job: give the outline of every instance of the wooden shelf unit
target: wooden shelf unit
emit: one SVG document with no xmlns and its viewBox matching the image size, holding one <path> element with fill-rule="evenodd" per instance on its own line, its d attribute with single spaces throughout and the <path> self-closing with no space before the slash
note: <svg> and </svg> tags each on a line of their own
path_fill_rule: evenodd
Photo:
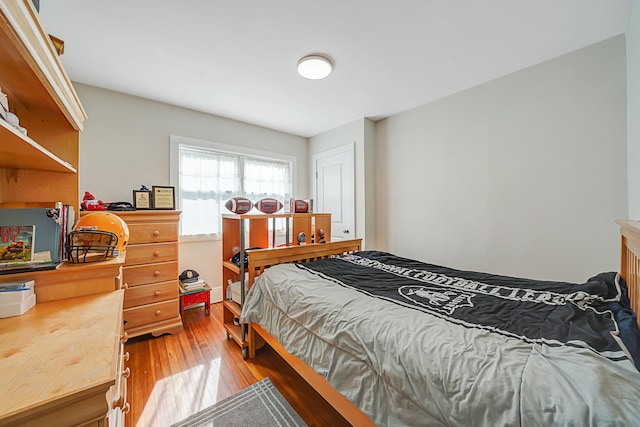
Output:
<svg viewBox="0 0 640 427">
<path fill-rule="evenodd" d="M 110 261 L 79 265 L 65 263 L 55 270 L 2 275 L 0 281 L 36 280 L 36 305 L 23 315 L 0 320 L 0 340 L 6 353 L 0 360 L 0 373 L 5 382 L 0 392 L 0 426 L 64 425 L 124 426 L 124 415 L 129 409 L 127 398 L 128 355 L 122 354 L 126 335 L 123 331 L 123 291 L 115 290 L 120 288 L 124 256 Z M 52 207 L 56 201 L 72 206 L 79 212 L 78 188 L 79 134 L 87 117 L 69 78 L 31 0 L 0 0 L 0 89 L 7 95 L 10 111 L 19 118 L 19 125 L 27 130 L 26 136 L 0 117 L 0 207 Z"/>
<path fill-rule="evenodd" d="M 27 129 L 27 137 L 0 118 L 0 203 L 19 202 L 39 202 L 43 200 L 54 200 L 73 206 L 78 210 L 78 182 L 77 169 L 79 157 L 79 133 L 82 129 L 86 114 L 47 32 L 43 28 L 31 0 L 0 0 L 0 83 L 0 87 L 8 97 L 10 111 L 18 116 L 21 126 Z"/>
<path fill-rule="evenodd" d="M 273 231 L 276 219 L 284 219 L 286 223 L 285 241 L 294 246 L 299 244 L 297 237 L 303 231 L 307 237 L 307 242 L 311 243 L 319 228 L 324 230 L 326 242 L 330 241 L 331 229 L 331 213 L 283 213 L 279 214 L 222 214 L 222 253 L 223 287 L 223 321 L 227 334 L 227 339 L 233 339 L 241 348 L 245 358 L 248 354 L 248 343 L 246 337 L 246 328 L 236 323 L 241 313 L 241 305 L 236 302 L 227 299 L 228 282 L 240 282 L 242 303 L 252 281 L 246 277 L 244 263 L 239 266 L 232 262 L 231 258 L 236 254 L 240 254 L 240 260 L 244 260 L 244 255 L 247 248 L 273 248 L 276 239 Z M 269 231 L 269 220 L 273 225 L 273 229 Z"/>
</svg>

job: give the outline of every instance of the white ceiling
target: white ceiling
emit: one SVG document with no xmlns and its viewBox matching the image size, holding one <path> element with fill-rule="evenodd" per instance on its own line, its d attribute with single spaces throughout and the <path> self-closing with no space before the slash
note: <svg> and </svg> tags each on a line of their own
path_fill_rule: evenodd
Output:
<svg viewBox="0 0 640 427">
<path fill-rule="evenodd" d="M 307 137 L 318 134 L 363 117 L 381 119 L 625 32 L 632 0 L 204 0 L 41 0 L 40 17 L 47 31 L 65 41 L 64 65 L 73 81 L 147 98 Z M 296 74 L 297 59 L 314 52 L 328 53 L 335 63 L 334 73 L 323 81 L 306 80 Z"/>
</svg>

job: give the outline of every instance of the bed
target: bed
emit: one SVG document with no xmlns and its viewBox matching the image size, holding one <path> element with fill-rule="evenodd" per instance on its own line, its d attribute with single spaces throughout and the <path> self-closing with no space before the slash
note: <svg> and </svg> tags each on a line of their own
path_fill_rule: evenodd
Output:
<svg viewBox="0 0 640 427">
<path fill-rule="evenodd" d="M 360 251 L 360 241 L 351 241 L 249 252 L 250 287 L 240 320 L 249 324 L 249 358 L 266 341 L 353 425 L 637 425 L 640 415 L 640 339 L 637 326 L 638 294 L 640 223 L 620 220 L 622 245 L 620 274 L 603 273 L 578 284 L 539 281 L 448 269 L 376 251 Z"/>
</svg>

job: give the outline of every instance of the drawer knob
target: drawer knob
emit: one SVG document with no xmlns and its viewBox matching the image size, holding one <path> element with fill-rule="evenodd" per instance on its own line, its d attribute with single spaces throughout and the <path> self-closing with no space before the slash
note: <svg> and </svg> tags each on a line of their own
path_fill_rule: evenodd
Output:
<svg viewBox="0 0 640 427">
<path fill-rule="evenodd" d="M 121 335 L 121 339 L 122 343 L 126 343 L 127 339 L 128 341 L 128 336 L 127 332 L 125 332 Z"/>
<path fill-rule="evenodd" d="M 122 408 L 122 413 L 125 414 L 125 415 L 129 413 L 130 409 L 130 404 L 127 402 L 126 401 Z"/>
<path fill-rule="evenodd" d="M 160 256 L 160 251 L 155 251 L 154 250 L 153 255 L 156 257 Z"/>
<path fill-rule="evenodd" d="M 128 366 L 126 369 L 122 371 L 122 376 L 125 378 L 129 378 L 131 373 L 130 369 Z"/>
<path fill-rule="evenodd" d="M 155 313 L 156 316 L 158 316 L 162 314 L 162 311 L 160 310 L 156 310 Z"/>
<path fill-rule="evenodd" d="M 160 231 L 158 230 L 154 230 L 153 233 L 153 235 L 157 237 L 158 236 L 160 235 Z"/>
<path fill-rule="evenodd" d="M 123 286 L 122 284 L 121 289 L 128 289 L 129 287 L 128 283 L 123 283 Z"/>
<path fill-rule="evenodd" d="M 160 290 L 156 290 L 154 293 L 155 296 L 160 296 L 161 292 Z"/>
<path fill-rule="evenodd" d="M 160 276 L 161 272 L 157 270 L 153 273 L 156 277 Z"/>
<path fill-rule="evenodd" d="M 129 352 L 125 352 L 123 356 L 123 358 L 124 362 L 128 362 L 130 359 L 130 354 Z"/>
</svg>

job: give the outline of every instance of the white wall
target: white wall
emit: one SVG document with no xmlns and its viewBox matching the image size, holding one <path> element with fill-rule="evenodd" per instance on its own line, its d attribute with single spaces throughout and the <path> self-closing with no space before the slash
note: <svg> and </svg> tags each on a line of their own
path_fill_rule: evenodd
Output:
<svg viewBox="0 0 640 427">
<path fill-rule="evenodd" d="M 374 177 L 375 157 L 375 126 L 373 122 L 367 119 L 363 118 L 310 138 L 309 147 L 308 170 L 313 172 L 313 155 L 353 142 L 355 145 L 355 163 L 354 167 L 355 179 L 355 233 L 353 237 L 363 239 L 363 247 L 376 248 L 375 193 L 375 181 Z M 309 193 L 313 194 L 314 177 L 309 176 Z"/>
<path fill-rule="evenodd" d="M 630 189 L 640 181 L 629 174 L 629 206 L 627 202 L 625 127 L 625 42 L 620 36 L 376 123 L 364 118 L 314 137 L 306 139 L 210 115 L 79 84 L 74 84 L 89 116 L 81 135 L 80 190 L 89 190 L 103 200 L 131 200 L 131 190 L 144 185 L 169 185 L 169 134 L 173 134 L 289 154 L 298 157 L 298 197 L 309 197 L 312 193 L 311 160 L 314 154 L 351 142 L 356 142 L 356 236 L 366 238 L 366 248 L 377 248 L 449 266 L 530 277 L 579 280 L 599 271 L 618 269 L 618 234 L 613 219 L 634 216 L 632 204 L 640 205 L 640 197 Z M 220 285 L 220 242 L 181 243 L 181 268 L 195 268 L 210 282 Z M 629 66 L 629 115 L 635 118 L 639 102 L 637 71 L 640 62 L 637 43 L 628 42 Z M 640 158 L 640 131 L 636 122 L 629 120 L 629 163 L 635 146 Z M 627 38 L 638 32 L 638 8 L 635 0 Z"/>
<path fill-rule="evenodd" d="M 452 267 L 535 278 L 581 281 L 600 271 L 617 270 L 619 259 L 619 237 L 615 219 L 627 217 L 627 201 L 625 75 L 625 40 L 619 36 L 381 121 L 376 125 L 378 247 L 402 255 Z"/>
<path fill-rule="evenodd" d="M 640 220 L 640 166 L 640 120 L 640 0 L 633 0 L 626 36 L 627 70 L 627 91 L 628 163 L 628 173 L 629 185 L 628 192 L 629 208 L 628 219 Z"/>
<path fill-rule="evenodd" d="M 138 189 L 142 183 L 150 188 L 154 185 L 170 185 L 169 168 L 169 138 L 171 134 L 285 154 L 297 157 L 297 181 L 299 197 L 307 197 L 309 171 L 307 170 L 308 142 L 303 138 L 223 118 L 86 85 L 73 83 L 88 115 L 84 130 L 80 135 L 80 164 L 79 173 L 80 201 L 84 191 L 90 191 L 99 199 L 106 201 L 132 201 L 132 189 Z M 189 268 L 195 269 L 214 289 L 213 294 L 221 298 L 221 241 L 206 241 L 202 242 L 180 242 L 180 271 Z"/>
</svg>

